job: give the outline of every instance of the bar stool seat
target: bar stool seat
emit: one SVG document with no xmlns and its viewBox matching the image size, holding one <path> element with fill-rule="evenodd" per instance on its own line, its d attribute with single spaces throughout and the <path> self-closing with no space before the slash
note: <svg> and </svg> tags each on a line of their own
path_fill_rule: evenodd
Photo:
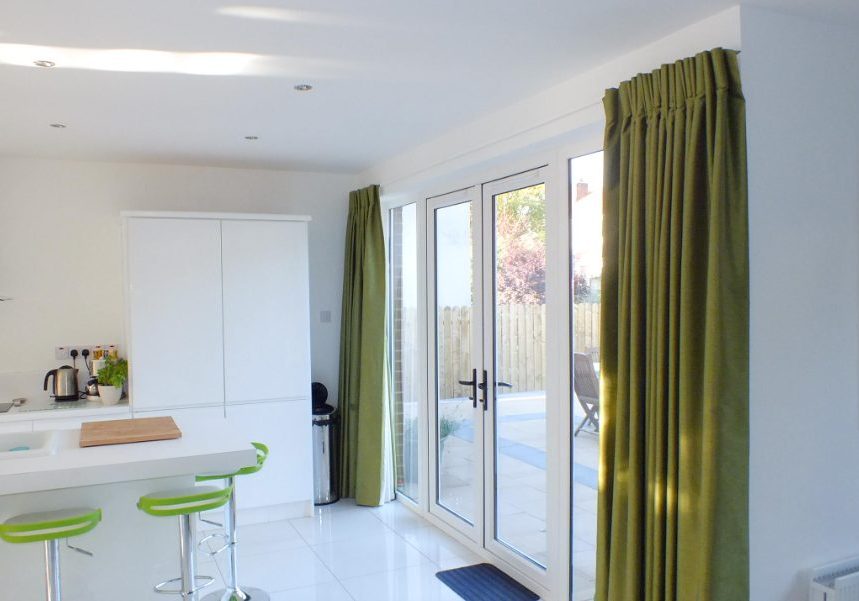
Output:
<svg viewBox="0 0 859 601">
<path fill-rule="evenodd" d="M 224 537 L 227 543 L 221 548 L 210 555 L 226 551 L 228 558 L 228 572 L 224 575 L 227 582 L 227 588 L 207 595 L 202 601 L 270 601 L 270 596 L 266 592 L 256 588 L 238 585 L 237 553 L 236 502 L 235 477 L 253 474 L 261 470 L 269 454 L 269 450 L 266 445 L 258 442 L 251 442 L 252 446 L 257 450 L 257 459 L 256 463 L 229 474 L 208 474 L 196 476 L 197 483 L 215 480 L 225 480 L 231 491 L 229 500 L 225 507 Z M 208 520 L 204 520 L 208 523 L 215 523 Z"/>
<path fill-rule="evenodd" d="M 214 578 L 207 576 L 197 576 L 196 570 L 195 539 L 191 515 L 219 508 L 227 503 L 232 492 L 232 487 L 222 488 L 211 486 L 198 486 L 179 489 L 169 490 L 147 494 L 140 498 L 137 505 L 140 510 L 149 515 L 157 517 L 178 517 L 179 525 L 180 560 L 181 576 L 156 584 L 154 590 L 159 593 L 180 595 L 184 601 L 197 601 L 199 591 L 212 583 Z M 167 589 L 168 586 L 177 583 L 181 586 L 177 589 Z"/>
<path fill-rule="evenodd" d="M 85 508 L 71 508 L 53 511 L 23 514 L 10 518 L 0 525 L 0 539 L 15 544 L 43 542 L 45 546 L 46 574 L 46 601 L 62 601 L 59 544 L 59 540 L 83 535 L 93 530 L 102 519 L 101 509 Z M 70 549 L 89 555 L 93 554 L 68 544 Z"/>
</svg>

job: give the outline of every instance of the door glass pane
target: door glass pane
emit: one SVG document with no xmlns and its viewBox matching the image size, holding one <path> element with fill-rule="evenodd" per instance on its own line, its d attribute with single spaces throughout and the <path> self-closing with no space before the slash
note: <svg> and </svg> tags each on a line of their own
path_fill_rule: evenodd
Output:
<svg viewBox="0 0 859 601">
<path fill-rule="evenodd" d="M 473 524 L 476 510 L 475 502 L 482 472 L 479 453 L 475 450 L 476 436 L 475 412 L 468 397 L 472 387 L 458 384 L 460 380 L 471 380 L 473 368 L 478 367 L 472 355 L 473 303 L 472 296 L 474 275 L 472 237 L 473 226 L 472 203 L 466 202 L 435 210 L 436 295 L 435 302 L 436 330 L 436 345 L 437 459 L 438 503 Z"/>
<path fill-rule="evenodd" d="M 547 507 L 546 437 L 546 325 L 545 321 L 546 243 L 545 183 L 494 195 L 494 231 L 495 235 L 494 300 L 496 394 L 495 413 L 496 511 L 496 539 L 544 568 L 547 563 L 546 515 Z"/>
<path fill-rule="evenodd" d="M 389 355 L 393 385 L 392 393 L 394 418 L 396 481 L 397 491 L 415 501 L 419 498 L 419 425 L 418 384 L 420 376 L 416 359 L 418 355 L 417 288 L 418 265 L 417 258 L 416 204 L 411 204 L 390 210 L 389 264 L 390 276 Z"/>
<path fill-rule="evenodd" d="M 573 159 L 570 164 L 573 276 L 571 291 L 573 298 L 573 383 L 572 408 L 574 432 L 573 443 L 573 536 L 572 547 L 574 599 L 591 601 L 594 597 L 596 584 L 596 541 L 598 473 L 599 467 L 599 354 L 600 286 L 602 267 L 602 199 L 603 153 L 599 152 Z"/>
</svg>

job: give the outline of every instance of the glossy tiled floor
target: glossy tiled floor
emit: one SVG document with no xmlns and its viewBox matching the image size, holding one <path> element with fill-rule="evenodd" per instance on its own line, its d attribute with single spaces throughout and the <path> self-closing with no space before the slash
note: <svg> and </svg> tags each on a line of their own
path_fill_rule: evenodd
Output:
<svg viewBox="0 0 859 601">
<path fill-rule="evenodd" d="M 348 499 L 318 510 L 316 517 L 245 526 L 239 528 L 241 582 L 270 591 L 272 601 L 461 601 L 459 597 L 437 579 L 434 574 L 439 570 L 480 563 L 480 559 L 459 543 L 431 526 L 398 503 L 392 503 L 380 508 L 358 508 Z M 217 569 L 223 573 L 226 569 L 223 558 L 218 558 Z"/>
<path fill-rule="evenodd" d="M 348 499 L 318 509 L 314 517 L 240 527 L 240 582 L 272 592 L 272 601 L 462 601 L 434 576 L 437 571 L 482 562 L 481 558 L 398 503 L 390 503 L 380 508 L 360 508 Z M 574 485 L 573 546 L 574 601 L 590 601 L 593 597 L 595 574 L 596 490 L 592 486 L 576 481 Z M 589 467 L 598 465 L 598 436 L 591 432 L 583 432 L 574 439 L 576 462 Z M 539 481 L 532 487 L 523 487 L 524 491 L 538 498 L 522 499 L 531 519 L 542 522 L 546 517 L 535 510 L 545 504 L 544 480 L 545 473 L 535 474 Z M 218 557 L 216 565 L 201 561 L 200 573 L 225 573 L 224 557 Z M 507 515 L 518 521 L 522 519 L 521 509 L 514 505 Z M 536 523 L 529 527 L 538 532 L 545 529 L 544 523 Z"/>
</svg>

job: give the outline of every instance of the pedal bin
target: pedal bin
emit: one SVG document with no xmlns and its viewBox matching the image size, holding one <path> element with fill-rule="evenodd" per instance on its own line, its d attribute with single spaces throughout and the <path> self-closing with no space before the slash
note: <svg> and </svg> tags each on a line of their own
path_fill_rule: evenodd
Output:
<svg viewBox="0 0 859 601">
<path fill-rule="evenodd" d="M 314 505 L 325 505 L 333 503 L 339 500 L 338 488 L 339 480 L 339 431 L 340 417 L 335 408 L 327 404 L 314 407 L 312 416 L 314 480 Z"/>
</svg>

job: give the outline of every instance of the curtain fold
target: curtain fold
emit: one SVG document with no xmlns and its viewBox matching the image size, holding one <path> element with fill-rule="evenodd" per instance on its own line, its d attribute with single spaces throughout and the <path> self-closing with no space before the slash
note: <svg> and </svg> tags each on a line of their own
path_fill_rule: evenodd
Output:
<svg viewBox="0 0 859 601">
<path fill-rule="evenodd" d="M 385 307 L 386 303 L 386 274 L 385 247 L 378 185 L 350 192 L 345 249 L 341 328 L 339 389 L 342 429 L 340 489 L 343 496 L 354 498 L 359 505 L 378 506 L 391 498 L 388 455 L 391 451 L 387 400 Z"/>
<path fill-rule="evenodd" d="M 601 330 L 601 461 L 597 547 L 597 601 L 740 601 L 748 599 L 748 433 L 749 323 L 748 240 L 745 105 L 741 90 L 737 52 L 715 49 L 636 77 L 605 93 L 604 253 Z"/>
</svg>

